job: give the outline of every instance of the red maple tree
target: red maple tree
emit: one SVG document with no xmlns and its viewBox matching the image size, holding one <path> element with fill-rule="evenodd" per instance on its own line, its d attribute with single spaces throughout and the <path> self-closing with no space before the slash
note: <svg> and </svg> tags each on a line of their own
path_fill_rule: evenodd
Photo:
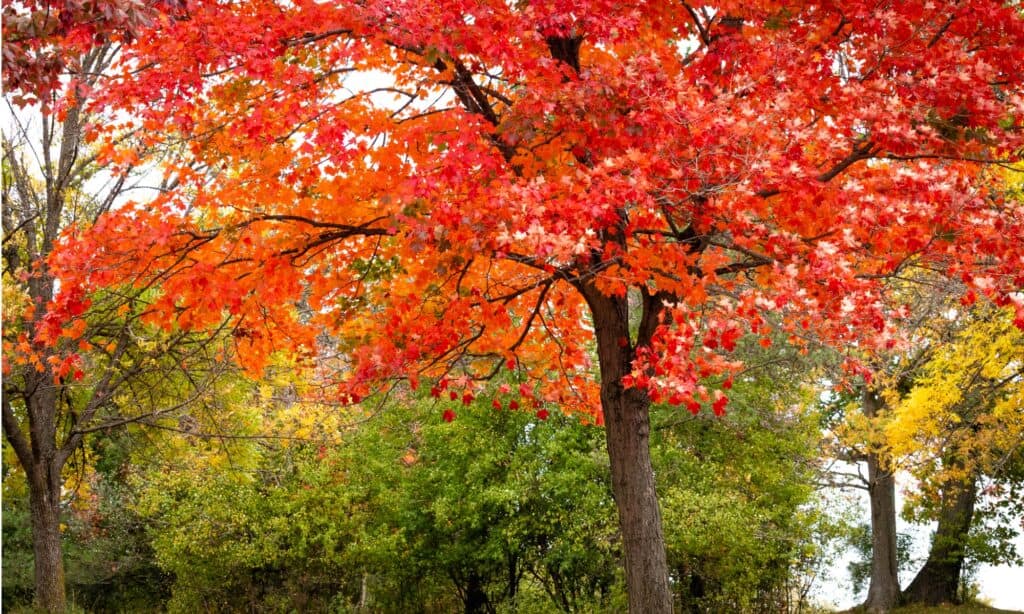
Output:
<svg viewBox="0 0 1024 614">
<path fill-rule="evenodd" d="M 670 612 L 672 600 L 648 444 L 648 410 L 655 401 L 723 412 L 736 340 L 749 333 L 768 339 L 769 321 L 779 322 L 796 343 L 809 328 L 821 339 L 870 347 L 896 343 L 886 323 L 901 311 L 886 295 L 885 282 L 912 264 L 937 268 L 1003 305 L 1015 301 L 1024 325 L 1023 209 L 978 181 L 988 168 L 1020 160 L 1023 118 L 1024 21 L 1014 7 L 984 0 L 879 2 L 552 2 L 368 0 L 351 4 L 257 0 L 230 6 L 200 0 L 185 3 L 125 51 L 123 78 L 104 92 L 108 104 L 127 109 L 150 141 L 165 143 L 181 189 L 102 219 L 52 260 L 70 288 L 161 281 L 162 295 L 149 309 L 150 322 L 196 328 L 233 313 L 239 354 L 253 372 L 278 348 L 316 354 L 323 331 L 346 357 L 337 375 L 338 395 L 356 401 L 384 382 L 429 380 L 437 396 L 471 400 L 497 372 L 513 370 L 523 383 L 515 393 L 495 393 L 531 407 L 590 413 L 605 426 L 624 546 L 630 607 L 633 612 Z"/>
</svg>

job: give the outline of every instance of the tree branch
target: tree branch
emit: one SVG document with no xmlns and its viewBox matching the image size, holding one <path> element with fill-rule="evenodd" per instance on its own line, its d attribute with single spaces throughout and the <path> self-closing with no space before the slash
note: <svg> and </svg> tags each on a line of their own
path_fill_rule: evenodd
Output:
<svg viewBox="0 0 1024 614">
<path fill-rule="evenodd" d="M 2 427 L 4 435 L 12 447 L 22 467 L 29 476 L 32 483 L 31 474 L 34 470 L 33 458 L 30 444 L 19 424 L 11 406 L 7 391 L 3 389 L 1 402 L 2 406 Z"/>
</svg>

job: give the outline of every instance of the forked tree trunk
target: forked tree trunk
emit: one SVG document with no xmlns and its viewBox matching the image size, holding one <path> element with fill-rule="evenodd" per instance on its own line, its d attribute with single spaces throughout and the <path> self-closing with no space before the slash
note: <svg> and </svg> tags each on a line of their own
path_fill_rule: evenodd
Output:
<svg viewBox="0 0 1024 614">
<path fill-rule="evenodd" d="M 620 529 L 625 559 L 626 582 L 630 612 L 634 614 L 670 614 L 673 606 L 661 519 L 649 449 L 650 424 L 649 419 L 650 401 L 645 391 L 624 388 L 621 379 L 631 371 L 634 352 L 629 341 L 628 305 L 625 298 L 604 296 L 592 288 L 584 292 L 593 314 L 601 376 L 601 398 L 612 477 L 612 490 L 618 510 Z M 637 344 L 648 342 L 653 325 L 642 325 Z M 647 310 L 645 320 L 657 321 L 653 310 Z"/>
<path fill-rule="evenodd" d="M 972 523 L 977 494 L 973 478 L 969 478 L 963 482 L 948 485 L 943 491 L 939 518 L 926 563 L 903 594 L 903 602 L 936 605 L 946 603 L 958 603 L 962 569 L 966 555 L 966 539 Z"/>
<path fill-rule="evenodd" d="M 871 572 L 868 592 L 864 607 L 869 612 L 888 612 L 896 606 L 900 595 L 900 587 L 898 578 L 896 522 L 895 487 L 894 476 L 876 453 L 867 454 L 872 544 Z M 873 392 L 865 390 L 862 397 L 862 411 L 869 418 L 874 418 L 882 407 L 882 402 Z"/>
</svg>

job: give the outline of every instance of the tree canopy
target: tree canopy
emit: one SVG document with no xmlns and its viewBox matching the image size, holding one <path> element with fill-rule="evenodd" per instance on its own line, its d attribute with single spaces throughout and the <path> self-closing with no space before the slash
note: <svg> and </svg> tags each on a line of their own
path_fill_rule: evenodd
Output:
<svg viewBox="0 0 1024 614">
<path fill-rule="evenodd" d="M 872 3 L 808 3 L 795 8 L 762 1 L 701 8 L 654 3 L 574 6 L 492 3 L 426 7 L 370 3 L 352 7 L 250 1 L 232 10 L 197 2 L 163 15 L 156 32 L 126 49 L 122 76 L 104 85 L 104 99 L 132 112 L 149 139 L 182 146 L 173 170 L 189 188 L 107 218 L 60 265 L 73 281 L 141 280 L 173 270 L 151 317 L 186 328 L 218 316 L 225 307 L 246 323 L 237 333 L 248 365 L 257 370 L 272 348 L 290 345 L 313 351 L 315 332 L 326 329 L 351 343 L 350 390 L 361 397 L 381 378 L 445 376 L 464 393 L 504 364 L 533 370 L 543 384 L 529 395 L 557 398 L 566 406 L 596 412 L 596 389 L 584 374 L 592 361 L 581 326 L 587 303 L 637 290 L 647 297 L 646 344 L 619 339 L 638 350 L 626 383 L 679 403 L 709 400 L 699 376 L 729 368 L 714 350 L 731 347 L 740 331 L 764 327 L 764 311 L 781 311 L 795 336 L 813 320 L 818 335 L 865 344 L 889 342 L 883 322 L 900 306 L 887 304 L 879 282 L 914 261 L 933 265 L 1002 301 L 1020 285 L 1021 208 L 976 183 L 982 165 L 1013 158 L 1020 145 L 1021 18 L 1012 8 L 990 3 L 944 5 L 910 2 L 878 12 Z"/>
<path fill-rule="evenodd" d="M 227 319 L 239 362 L 258 375 L 276 351 L 320 358 L 326 398 L 354 403 L 401 380 L 466 406 L 505 370 L 521 381 L 493 395 L 495 405 L 577 412 L 605 425 L 632 611 L 670 611 L 668 569 L 649 449 L 651 402 L 724 412 L 738 362 L 731 354 L 741 336 L 751 333 L 770 346 L 776 328 L 789 341 L 888 349 L 905 342 L 891 324 L 908 313 L 886 284 L 912 264 L 964 282 L 966 304 L 982 295 L 1015 311 L 1015 325 L 1024 327 L 1024 205 L 986 187 L 987 170 L 1018 161 L 1024 144 L 1024 20 L 1015 6 L 988 1 L 832 2 L 550 2 L 370 0 L 352 4 L 255 0 L 230 5 L 199 0 L 157 5 L 142 18 L 100 2 L 116 18 L 96 23 L 90 11 L 61 10 L 56 27 L 43 16 L 38 47 L 123 41 L 117 73 L 92 88 L 91 110 L 108 120 L 88 134 L 113 172 L 158 149 L 172 189 L 104 215 L 89 228 L 71 232 L 48 266 L 63 282 L 40 326 L 57 330 L 80 313 L 84 294 L 112 285 L 155 289 L 140 319 L 169 331 L 206 329 Z M 15 86 L 46 80 L 18 37 L 12 51 Z M 71 76 L 69 94 L 47 109 L 61 118 L 86 91 L 80 75 Z M 138 134 L 137 146 L 124 147 L 125 133 Z"/>
</svg>

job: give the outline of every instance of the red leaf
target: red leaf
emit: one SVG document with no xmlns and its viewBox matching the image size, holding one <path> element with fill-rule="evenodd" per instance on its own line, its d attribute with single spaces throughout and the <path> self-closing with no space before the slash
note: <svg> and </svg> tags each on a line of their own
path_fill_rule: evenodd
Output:
<svg viewBox="0 0 1024 614">
<path fill-rule="evenodd" d="M 717 416 L 722 416 L 725 412 L 725 408 L 728 402 L 728 398 L 724 394 L 719 396 L 720 392 L 716 391 L 716 395 L 718 398 L 714 401 L 712 406 L 714 414 Z"/>
</svg>

